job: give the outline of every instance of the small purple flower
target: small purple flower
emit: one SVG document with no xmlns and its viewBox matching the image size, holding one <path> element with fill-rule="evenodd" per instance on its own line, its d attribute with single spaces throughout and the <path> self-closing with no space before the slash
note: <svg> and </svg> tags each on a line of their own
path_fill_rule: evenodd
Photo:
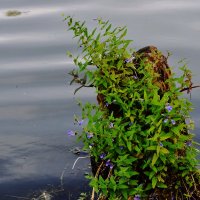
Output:
<svg viewBox="0 0 200 200">
<path fill-rule="evenodd" d="M 172 105 L 171 107 L 169 103 L 167 103 L 166 107 L 165 107 L 168 112 L 171 112 L 173 108 L 172 109 Z"/>
<path fill-rule="evenodd" d="M 111 162 L 109 165 L 109 166 L 111 170 L 114 166 Z"/>
<path fill-rule="evenodd" d="M 114 123 L 111 122 L 109 126 L 109 128 L 113 128 L 114 127 Z"/>
<path fill-rule="evenodd" d="M 171 119 L 171 122 L 174 126 L 176 124 L 175 120 Z"/>
<path fill-rule="evenodd" d="M 185 141 L 186 146 L 190 147 L 192 145 L 192 141 L 191 140 L 186 142 Z"/>
<path fill-rule="evenodd" d="M 134 200 L 140 200 L 140 195 L 135 195 Z"/>
<path fill-rule="evenodd" d="M 125 59 L 125 63 L 131 63 L 135 58 L 136 57 L 132 56 L 129 58 Z"/>
<path fill-rule="evenodd" d="M 106 155 L 105 153 L 102 153 L 100 156 L 101 159 L 104 159 Z"/>
<path fill-rule="evenodd" d="M 119 146 L 119 147 L 122 151 L 124 148 L 124 146 Z"/>
<path fill-rule="evenodd" d="M 67 132 L 68 136 L 75 136 L 75 134 L 72 130 L 68 130 Z"/>
<path fill-rule="evenodd" d="M 84 121 L 83 119 L 77 122 L 79 126 L 82 126 Z"/>
<path fill-rule="evenodd" d="M 162 142 L 159 143 L 160 147 L 164 147 L 163 146 Z"/>
<path fill-rule="evenodd" d="M 128 63 L 132 61 L 129 59 L 125 59 L 125 63 Z"/>
<path fill-rule="evenodd" d="M 164 123 L 167 123 L 168 121 L 167 117 L 164 121 Z"/>
<path fill-rule="evenodd" d="M 133 77 L 136 81 L 138 78 L 138 77 L 134 75 Z"/>
<path fill-rule="evenodd" d="M 91 133 L 87 132 L 86 134 L 88 139 L 90 139 L 94 136 L 93 133 Z"/>
<path fill-rule="evenodd" d="M 110 158 L 108 161 L 107 159 L 106 166 L 109 167 L 111 169 L 115 166 L 110 162 Z"/>
<path fill-rule="evenodd" d="M 107 166 L 111 165 L 110 164 L 110 160 L 111 159 L 107 160 L 106 165 Z"/>
<path fill-rule="evenodd" d="M 108 101 L 105 105 L 107 108 L 109 105 Z"/>
</svg>

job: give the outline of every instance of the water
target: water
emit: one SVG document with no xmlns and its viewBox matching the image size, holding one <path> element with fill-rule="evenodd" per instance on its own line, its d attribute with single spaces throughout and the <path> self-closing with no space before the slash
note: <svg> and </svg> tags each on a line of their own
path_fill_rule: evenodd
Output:
<svg viewBox="0 0 200 200">
<path fill-rule="evenodd" d="M 66 133 L 67 129 L 74 129 L 73 118 L 74 113 L 78 114 L 80 111 L 75 102 L 73 94 L 75 86 L 69 86 L 70 78 L 67 74 L 72 67 L 72 63 L 66 56 L 66 50 L 76 51 L 76 43 L 72 39 L 72 33 L 68 32 L 61 14 L 72 15 L 79 19 L 87 21 L 89 28 L 95 24 L 93 19 L 99 16 L 104 19 L 108 19 L 115 25 L 125 25 L 129 28 L 127 38 L 134 39 L 133 48 L 138 49 L 147 45 L 155 45 L 166 54 L 166 49 L 174 53 L 169 60 L 170 65 L 176 66 L 179 59 L 186 58 L 189 66 L 194 74 L 194 83 L 200 84 L 199 56 L 200 52 L 200 1 L 196 0 L 187 1 L 183 0 L 174 1 L 170 0 L 155 1 L 137 0 L 133 1 L 129 0 L 120 1 L 114 0 L 105 1 L 87 0 L 83 1 L 61 0 L 56 1 L 50 0 L 0 0 L 0 89 L 1 93 L 0 102 L 0 200 L 17 199 L 11 196 L 29 197 L 41 194 L 42 190 L 47 190 L 59 199 L 76 199 L 80 192 L 88 190 L 84 180 L 84 172 L 88 170 L 88 159 L 79 161 L 74 171 L 70 169 L 77 157 L 68 150 L 75 146 L 79 146 L 73 138 L 69 138 Z M 200 89 L 195 89 L 192 94 L 192 101 L 194 105 L 192 116 L 196 123 L 195 131 L 197 140 L 200 141 L 200 105 Z M 91 90 L 81 92 L 76 96 L 86 100 L 95 101 L 95 95 Z M 65 190 L 61 197 L 55 191 L 59 189 L 61 175 L 65 167 L 67 169 L 63 178 Z M 21 16 L 9 17 L 4 14 L 8 11 L 14 9 L 21 11 Z"/>
</svg>

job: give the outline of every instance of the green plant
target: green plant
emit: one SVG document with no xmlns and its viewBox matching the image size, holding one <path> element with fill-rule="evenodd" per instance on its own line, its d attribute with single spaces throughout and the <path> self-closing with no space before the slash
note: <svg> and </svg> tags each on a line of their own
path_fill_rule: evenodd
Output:
<svg viewBox="0 0 200 200">
<path fill-rule="evenodd" d="M 87 103 L 83 105 L 79 102 L 82 109 L 82 116 L 75 118 L 76 122 L 84 128 L 81 133 L 74 132 L 70 130 L 69 135 L 78 135 L 78 138 L 83 141 L 85 149 L 89 150 L 94 175 L 89 177 L 91 180 L 90 184 L 93 188 L 93 193 L 91 199 L 94 199 L 94 192 L 98 193 L 99 199 L 132 199 L 136 200 L 141 199 L 152 199 L 157 197 L 160 199 L 183 199 L 198 198 L 200 195 L 200 179 L 199 172 L 197 168 L 198 162 L 196 158 L 198 150 L 194 145 L 192 130 L 194 124 L 190 119 L 191 103 L 181 94 L 184 91 L 190 92 L 193 87 L 191 80 L 191 73 L 185 64 L 180 68 L 183 73 L 178 77 L 171 73 L 171 69 L 167 64 L 167 59 L 154 47 L 147 47 L 141 50 L 134 52 L 129 46 L 132 41 L 125 39 L 127 31 L 127 27 L 119 27 L 113 28 L 109 21 L 105 22 L 97 18 L 97 27 L 89 31 L 84 22 L 76 21 L 69 16 L 65 18 L 70 30 L 74 31 L 74 37 L 78 38 L 78 44 L 83 52 L 80 55 L 75 57 L 68 51 L 68 55 L 72 58 L 77 68 L 69 73 L 73 76 L 71 83 L 75 82 L 81 85 L 75 90 L 75 94 L 80 88 L 87 87 L 93 87 L 96 89 L 98 104 Z"/>
</svg>

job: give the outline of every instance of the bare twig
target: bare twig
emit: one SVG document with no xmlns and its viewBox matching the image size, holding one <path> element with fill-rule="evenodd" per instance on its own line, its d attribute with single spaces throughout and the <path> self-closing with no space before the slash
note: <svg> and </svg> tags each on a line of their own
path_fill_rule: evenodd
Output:
<svg viewBox="0 0 200 200">
<path fill-rule="evenodd" d="M 109 170 L 109 175 L 108 173 L 107 179 L 110 178 L 111 174 L 112 176 L 112 169 Z"/>
<path fill-rule="evenodd" d="M 194 86 L 181 89 L 180 92 L 187 91 L 188 92 L 193 89 L 199 87 L 200 87 L 199 85 L 195 86 Z"/>
<path fill-rule="evenodd" d="M 192 179 L 194 184 L 194 190 L 197 190 L 195 181 L 193 175 L 191 174 Z"/>
<path fill-rule="evenodd" d="M 188 189 L 185 184 L 183 180 L 182 181 L 184 186 L 186 190 L 188 195 L 190 195 L 190 191 L 189 193 Z"/>
<path fill-rule="evenodd" d="M 101 169 L 101 168 L 103 164 L 103 160 L 97 170 L 96 175 L 95 173 L 95 178 L 97 178 Z M 91 198 L 91 200 L 94 200 L 94 196 L 95 192 L 94 186 L 93 188 Z"/>
<path fill-rule="evenodd" d="M 91 156 L 86 156 L 84 157 L 78 157 L 75 161 L 72 168 L 73 170 L 76 164 L 79 159 L 89 158 Z"/>
</svg>

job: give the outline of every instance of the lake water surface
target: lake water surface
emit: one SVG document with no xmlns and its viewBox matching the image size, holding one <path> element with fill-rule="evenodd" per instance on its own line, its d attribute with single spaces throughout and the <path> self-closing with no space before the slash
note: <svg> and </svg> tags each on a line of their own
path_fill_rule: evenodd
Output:
<svg viewBox="0 0 200 200">
<path fill-rule="evenodd" d="M 30 199 L 46 190 L 57 199 L 76 199 L 80 192 L 88 190 L 84 175 L 88 168 L 88 159 L 80 160 L 74 170 L 70 170 L 77 156 L 69 150 L 75 146 L 79 146 L 74 139 L 66 136 L 67 129 L 75 129 L 73 122 L 73 115 L 81 112 L 75 102 L 73 94 L 75 86 L 69 86 L 70 79 L 68 72 L 73 67 L 72 62 L 66 57 L 66 50 L 77 52 L 76 43 L 72 39 L 72 33 L 69 32 L 61 14 L 71 15 L 81 20 L 86 20 L 89 27 L 95 26 L 94 18 L 100 17 L 110 20 L 113 24 L 128 27 L 128 38 L 134 40 L 133 48 L 137 49 L 149 45 L 155 45 L 166 54 L 167 49 L 173 53 L 169 61 L 170 65 L 174 66 L 177 72 L 178 60 L 185 58 L 194 75 L 193 82 L 200 85 L 200 0 L 194 0 L 154 0 L 150 1 L 146 0 L 103 0 L 99 1 L 95 0 L 33 0 L 0 0 L 0 120 L 0 200 L 16 199 L 20 197 L 25 197 Z M 194 105 L 192 116 L 196 124 L 196 139 L 200 142 L 200 89 L 195 89 L 192 93 L 192 101 Z M 94 91 L 86 90 L 76 95 L 84 100 L 95 101 Z M 59 196 L 60 177 L 65 168 L 65 173 L 63 179 L 65 191 Z M 13 17 L 6 16 L 6 12 L 13 9 L 21 11 L 21 15 Z"/>
</svg>

